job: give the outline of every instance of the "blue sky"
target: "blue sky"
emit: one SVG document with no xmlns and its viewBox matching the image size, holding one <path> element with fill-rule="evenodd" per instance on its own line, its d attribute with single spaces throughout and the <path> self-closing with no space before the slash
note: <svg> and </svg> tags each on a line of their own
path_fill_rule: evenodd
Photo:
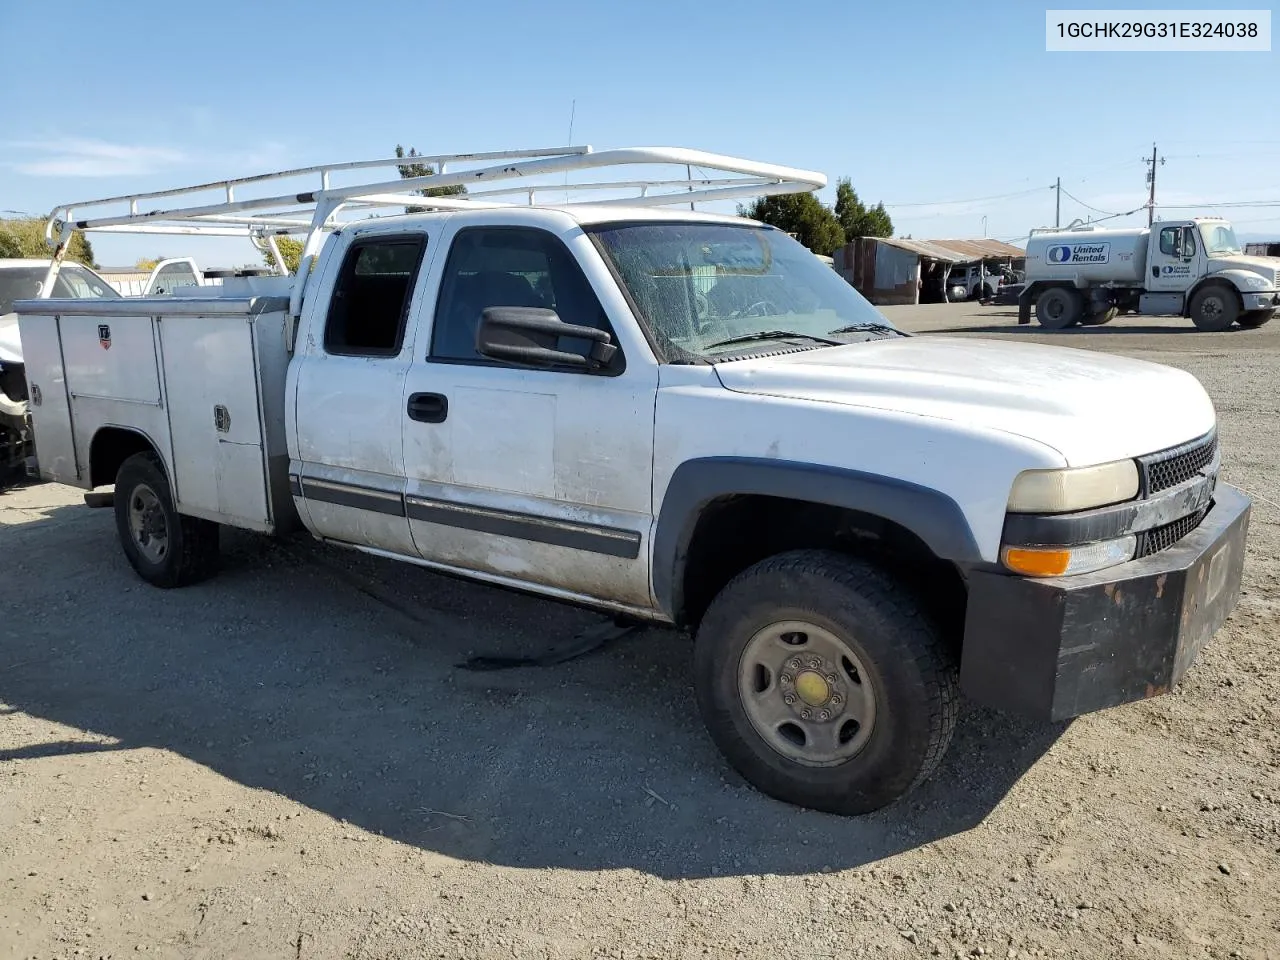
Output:
<svg viewBox="0 0 1280 960">
<path fill-rule="evenodd" d="M 1245 232 L 1280 236 L 1280 127 L 1276 125 L 1277 53 L 1045 53 L 1045 5 L 1028 3 L 920 3 L 614 2 L 492 0 L 472 6 L 427 2 L 167 4 L 156 8 L 63 0 L 55 5 L 0 0 L 8 89 L 0 104 L 0 209 L 44 214 L 57 203 L 321 162 L 387 156 L 398 141 L 426 152 L 478 151 L 565 144 L 574 100 L 574 142 L 595 146 L 680 145 L 822 170 L 831 182 L 848 175 L 864 200 L 887 202 L 899 235 L 1016 237 L 1053 220 L 1053 179 L 1097 212 L 1063 196 L 1063 221 L 1136 208 L 1145 201 L 1144 163 L 1155 140 L 1168 161 L 1158 171 L 1157 203 L 1184 205 L 1274 199 L 1276 207 L 1218 208 Z M 100 235 L 93 237 L 99 263 L 128 263 L 145 254 L 189 254 L 223 263 L 257 259 L 236 242 Z M 1128 8 L 1210 8 L 1166 2 Z M 1144 213 L 1112 223 L 1146 223 Z"/>
</svg>

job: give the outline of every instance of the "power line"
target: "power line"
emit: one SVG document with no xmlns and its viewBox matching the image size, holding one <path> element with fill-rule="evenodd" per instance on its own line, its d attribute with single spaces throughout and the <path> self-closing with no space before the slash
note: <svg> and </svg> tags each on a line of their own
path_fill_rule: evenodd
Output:
<svg viewBox="0 0 1280 960">
<path fill-rule="evenodd" d="M 1041 187 L 1040 186 L 1016 192 L 1004 194 L 958 200 L 914 202 L 884 202 L 885 207 L 949 206 L 1026 196 L 1040 192 L 1046 189 L 1054 189 L 1056 185 L 1051 184 Z"/>
<path fill-rule="evenodd" d="M 1082 206 L 1095 212 L 1115 216 L 1119 215 L 1112 211 L 1104 210 L 1093 206 L 1081 200 L 1063 188 L 1062 193 Z"/>
<path fill-rule="evenodd" d="M 1242 201 L 1220 202 L 1211 202 L 1205 201 L 1187 204 L 1162 204 L 1168 209 L 1192 209 L 1200 207 L 1239 208 L 1263 208 L 1280 207 L 1280 199 L 1276 200 Z"/>
</svg>

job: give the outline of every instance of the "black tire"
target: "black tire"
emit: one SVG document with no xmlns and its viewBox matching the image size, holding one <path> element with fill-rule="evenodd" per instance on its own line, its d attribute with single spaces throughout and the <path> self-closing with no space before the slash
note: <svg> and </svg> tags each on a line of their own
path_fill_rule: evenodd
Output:
<svg viewBox="0 0 1280 960">
<path fill-rule="evenodd" d="M 983 300 L 989 300 L 995 296 L 994 292 L 990 286 L 984 284 L 979 293 L 978 299 Z"/>
<path fill-rule="evenodd" d="M 1272 319 L 1275 313 L 1274 309 L 1262 309 L 1243 313 L 1237 318 L 1237 322 L 1242 328 L 1253 329 L 1262 326 Z"/>
<path fill-rule="evenodd" d="M 1117 316 L 1119 312 L 1117 308 L 1113 306 L 1101 311 L 1089 314 L 1083 317 L 1080 321 L 1080 325 L 1085 326 L 1098 326 L 1107 324 Z"/>
<path fill-rule="evenodd" d="M 1078 323 L 1083 315 L 1083 299 L 1076 289 L 1064 287 L 1051 287 L 1040 294 L 1036 303 L 1036 316 L 1039 324 L 1047 329 L 1056 330 L 1068 328 Z"/>
<path fill-rule="evenodd" d="M 1240 300 L 1234 289 L 1219 283 L 1203 286 L 1192 296 L 1189 309 L 1194 324 L 1200 330 L 1208 332 L 1218 332 L 1227 330 L 1236 320 L 1240 313 Z"/>
<path fill-rule="evenodd" d="M 117 529 L 125 555 L 140 577 L 153 585 L 163 588 L 183 587 L 204 580 L 216 571 L 219 555 L 219 527 L 216 523 L 179 514 L 174 507 L 169 483 L 158 456 L 150 452 L 136 454 L 125 460 L 117 472 L 114 500 Z"/>
<path fill-rule="evenodd" d="M 922 605 L 908 591 L 872 564 L 830 551 L 804 550 L 775 555 L 738 574 L 714 599 L 698 630 L 694 653 L 695 687 L 700 711 L 711 737 L 732 766 L 759 791 L 782 801 L 830 813 L 856 815 L 883 808 L 910 792 L 932 773 L 944 755 L 954 729 L 958 707 L 958 671 Z M 874 706 L 869 731 L 855 754 L 814 765 L 784 755 L 759 732 L 742 689 L 753 668 L 747 653 L 772 627 L 802 622 L 810 630 L 781 634 L 780 639 L 822 634 L 840 639 L 861 669 L 838 678 L 852 681 L 840 711 L 862 701 L 869 686 Z M 787 691 L 800 692 L 801 675 L 789 679 L 786 672 L 797 662 L 785 651 L 773 679 L 778 694 L 776 711 L 797 711 L 806 704 L 781 696 Z M 802 722 L 831 745 L 832 729 L 841 741 L 850 721 L 836 716 L 828 728 L 807 719 Z M 777 732 L 802 724 L 788 716 L 777 723 Z M 818 648 L 791 647 L 806 658 Z"/>
</svg>

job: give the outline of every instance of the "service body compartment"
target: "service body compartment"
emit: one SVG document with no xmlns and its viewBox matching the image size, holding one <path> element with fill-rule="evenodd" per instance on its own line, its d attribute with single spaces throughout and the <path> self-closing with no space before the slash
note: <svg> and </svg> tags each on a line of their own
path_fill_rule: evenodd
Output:
<svg viewBox="0 0 1280 960">
<path fill-rule="evenodd" d="M 103 430 L 124 429 L 144 435 L 164 460 L 178 512 L 265 533 L 292 525 L 296 515 L 288 492 L 284 394 L 288 356 L 284 342 L 287 302 L 275 297 L 165 298 L 91 301 L 31 300 L 18 305 L 22 334 L 41 402 L 32 404 L 41 476 L 87 488 L 113 482 L 90 474 L 94 440 Z"/>
</svg>

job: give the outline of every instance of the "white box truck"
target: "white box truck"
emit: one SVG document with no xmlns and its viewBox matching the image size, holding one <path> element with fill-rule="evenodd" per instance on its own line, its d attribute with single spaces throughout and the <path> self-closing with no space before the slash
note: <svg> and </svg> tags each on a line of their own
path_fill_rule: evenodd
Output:
<svg viewBox="0 0 1280 960">
<path fill-rule="evenodd" d="M 185 206 L 182 190 L 126 198 L 130 212 L 103 215 L 92 203 L 60 208 L 57 218 L 85 230 L 135 226 L 306 233 L 297 275 L 232 281 L 185 296 L 103 301 L 35 300 L 19 303 L 41 475 L 86 489 L 93 504 L 112 505 L 124 556 L 142 579 L 164 588 L 193 584 L 215 571 L 222 525 L 276 533 L 298 523 L 321 541 L 690 632 L 693 696 L 714 742 L 749 783 L 788 802 L 845 814 L 875 810 L 904 795 L 936 769 L 955 726 L 960 691 L 983 704 L 1054 721 L 1170 691 L 1238 602 L 1251 505 L 1244 493 L 1221 481 L 1215 407 L 1190 373 L 1139 360 L 1042 345 L 906 335 L 797 241 L 758 222 L 687 209 L 690 202 L 819 189 L 822 175 L 685 149 L 556 150 L 419 159 L 445 174 L 335 188 L 328 179 L 361 164 L 318 168 L 321 187 L 241 199 L 277 174 L 223 184 L 228 201 Z M 494 202 L 499 193 L 536 194 L 535 176 L 621 165 L 674 165 L 679 179 L 631 181 L 640 197 L 544 206 Z M 472 198 L 418 195 L 421 188 L 481 184 Z M 430 206 L 428 213 L 367 217 L 376 206 Z"/>
<path fill-rule="evenodd" d="M 1106 323 L 1121 313 L 1189 317 L 1200 331 L 1223 331 L 1234 325 L 1254 329 L 1266 323 L 1280 306 L 1280 258 L 1245 255 L 1229 222 L 1218 218 L 1195 218 L 1187 220 L 1159 221 L 1147 228 L 1107 229 L 1092 227 L 1032 233 L 1026 249 L 1026 285 L 1019 297 L 1019 324 L 1028 324 L 1033 303 L 1039 325 L 1051 329 Z"/>
</svg>

